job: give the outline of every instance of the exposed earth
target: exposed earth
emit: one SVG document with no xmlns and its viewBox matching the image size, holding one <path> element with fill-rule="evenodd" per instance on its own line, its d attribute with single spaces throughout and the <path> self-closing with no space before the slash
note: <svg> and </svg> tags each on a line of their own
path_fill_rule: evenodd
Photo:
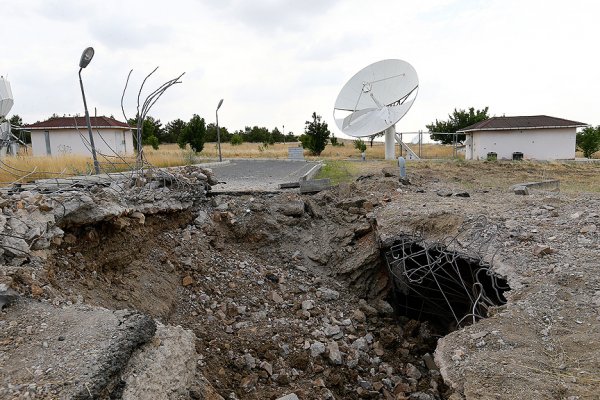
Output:
<svg viewBox="0 0 600 400">
<path fill-rule="evenodd" d="M 2 197 L 0 289 L 0 398 L 253 399 L 599 399 L 600 388 L 600 282 L 597 259 L 600 252 L 600 195 L 535 191 L 520 197 L 505 188 L 468 188 L 427 168 L 411 171 L 410 184 L 401 184 L 395 170 L 376 168 L 357 179 L 314 194 L 300 194 L 294 189 L 276 193 L 211 195 L 210 186 L 219 181 L 209 169 L 186 167 L 166 178 L 159 173 L 129 182 L 44 193 L 14 190 Z M 385 260 L 400 237 L 423 250 L 467 257 L 438 264 L 443 270 L 456 266 L 491 271 L 507 285 L 499 303 L 485 308 L 485 317 L 472 324 L 468 315 L 457 324 L 450 311 L 445 315 L 427 316 L 417 295 L 399 301 L 398 278 Z M 411 307 L 422 312 L 405 313 Z"/>
</svg>

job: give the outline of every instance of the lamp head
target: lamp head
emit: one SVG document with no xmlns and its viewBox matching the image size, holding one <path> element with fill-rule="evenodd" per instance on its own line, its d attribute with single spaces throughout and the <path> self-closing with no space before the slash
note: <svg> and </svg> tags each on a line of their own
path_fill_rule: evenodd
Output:
<svg viewBox="0 0 600 400">
<path fill-rule="evenodd" d="M 223 102 L 223 99 L 221 99 L 218 104 L 217 108 L 217 112 L 219 110 Z"/>
<path fill-rule="evenodd" d="M 94 55 L 94 49 L 91 47 L 87 47 L 83 52 L 80 59 L 79 66 L 81 68 L 86 68 L 92 59 Z"/>
</svg>

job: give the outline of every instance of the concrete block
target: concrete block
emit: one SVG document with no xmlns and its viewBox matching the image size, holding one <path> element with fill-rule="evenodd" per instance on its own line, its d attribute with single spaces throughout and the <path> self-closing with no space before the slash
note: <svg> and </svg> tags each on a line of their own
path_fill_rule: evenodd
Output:
<svg viewBox="0 0 600 400">
<path fill-rule="evenodd" d="M 513 190 L 515 195 L 529 195 L 529 191 L 527 187 L 528 186 L 515 186 Z"/>
<path fill-rule="evenodd" d="M 329 177 L 326 179 L 320 179 L 314 180 L 300 181 L 300 193 L 313 193 L 318 192 L 327 188 L 331 185 Z"/>
</svg>

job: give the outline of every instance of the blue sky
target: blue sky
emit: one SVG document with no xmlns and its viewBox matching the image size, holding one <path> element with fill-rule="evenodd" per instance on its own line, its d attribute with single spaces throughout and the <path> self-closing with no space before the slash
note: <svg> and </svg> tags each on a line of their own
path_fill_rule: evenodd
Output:
<svg viewBox="0 0 600 400">
<path fill-rule="evenodd" d="M 214 123 L 214 111 L 220 98 L 225 98 L 218 121 L 232 130 L 255 125 L 301 133 L 313 110 L 323 116 L 337 136 L 341 136 L 332 119 L 333 103 L 346 80 L 363 67 L 381 59 L 396 58 L 410 62 L 418 72 L 420 83 L 419 95 L 410 112 L 397 124 L 397 131 L 417 131 L 436 119 L 445 119 L 454 108 L 489 107 L 491 115 L 527 115 L 544 114 L 600 125 L 600 57 L 597 53 L 599 3 L 589 0 L 558 1 L 496 0 L 485 1 L 281 0 L 218 0 L 126 1 L 25 0 L 2 2 L 0 74 L 8 77 L 16 101 L 12 111 L 30 123 L 52 115 L 83 113 L 77 77 L 79 55 L 86 46 L 93 46 L 97 53 L 83 75 L 89 105 L 99 113 L 121 118 L 120 98 L 128 71 L 134 69 L 126 103 L 127 114 L 134 115 L 136 92 L 144 76 L 157 66 L 161 67 L 146 84 L 150 90 L 186 71 L 181 84 L 170 89 L 150 112 L 164 123 L 177 118 L 188 120 L 195 113 Z"/>
</svg>

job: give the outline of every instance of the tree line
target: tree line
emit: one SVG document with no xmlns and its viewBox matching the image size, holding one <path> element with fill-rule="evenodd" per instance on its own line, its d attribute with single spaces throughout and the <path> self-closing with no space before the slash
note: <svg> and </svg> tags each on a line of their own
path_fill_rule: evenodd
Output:
<svg viewBox="0 0 600 400">
<path fill-rule="evenodd" d="M 321 116 L 313 112 L 311 121 L 306 121 L 304 133 L 298 137 L 291 132 L 284 134 L 276 127 L 271 130 L 265 127 L 247 126 L 242 130 L 231 132 L 224 126 L 219 127 L 220 142 L 230 142 L 233 146 L 244 142 L 259 143 L 266 145 L 271 145 L 277 142 L 291 142 L 300 141 L 303 147 L 313 155 L 320 155 L 328 143 L 334 146 L 338 145 L 337 140 L 329 131 L 327 123 L 323 122 Z M 217 129 L 216 124 L 212 123 L 207 124 L 204 118 L 194 114 L 188 122 L 178 119 L 169 122 L 164 126 L 159 119 L 149 116 L 144 120 L 142 128 L 142 145 L 150 145 L 158 150 L 160 144 L 177 143 L 182 149 L 189 145 L 195 153 L 202 151 L 205 142 L 217 142 Z M 489 118 L 487 106 L 480 110 L 472 107 L 467 110 L 461 109 L 454 109 L 453 113 L 448 115 L 448 120 L 437 120 L 425 126 L 432 133 L 431 138 L 443 144 L 450 144 L 456 141 L 462 143 L 465 139 L 465 135 L 448 135 L 466 127 Z M 600 126 L 595 127 L 589 126 L 576 134 L 576 146 L 582 150 L 584 156 L 589 158 L 596 152 L 600 150 Z M 15 114 L 9 120 L 12 125 L 21 126 L 26 125 L 20 116 Z M 26 143 L 31 143 L 30 135 L 27 131 L 20 130 L 18 134 L 21 140 Z M 129 119 L 128 123 L 131 127 L 136 127 L 136 119 Z M 363 143 L 355 143 L 355 147 L 362 149 Z M 382 133 L 370 136 L 371 144 L 373 139 Z M 59 117 L 54 113 L 51 117 Z"/>
</svg>

